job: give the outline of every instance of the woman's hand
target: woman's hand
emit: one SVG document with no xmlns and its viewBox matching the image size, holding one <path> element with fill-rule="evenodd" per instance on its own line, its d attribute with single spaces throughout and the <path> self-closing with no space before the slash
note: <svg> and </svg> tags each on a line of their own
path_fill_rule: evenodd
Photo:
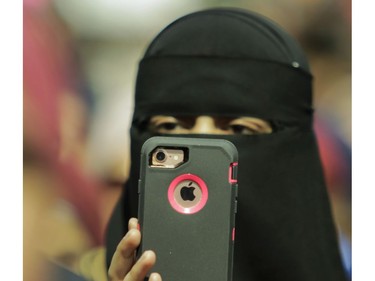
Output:
<svg viewBox="0 0 375 281">
<path fill-rule="evenodd" d="M 122 280 L 127 281 L 143 281 L 149 271 L 156 262 L 156 254 L 152 251 L 145 251 L 139 259 L 138 261 L 135 261 L 135 256 L 136 250 L 140 243 L 141 239 L 141 233 L 137 228 L 138 220 L 134 218 L 129 220 L 127 233 L 118 245 L 112 259 L 110 267 L 108 271 L 109 281 L 118 281 Z M 161 281 L 162 279 L 158 273 L 152 273 L 150 276 L 149 281 Z"/>
</svg>

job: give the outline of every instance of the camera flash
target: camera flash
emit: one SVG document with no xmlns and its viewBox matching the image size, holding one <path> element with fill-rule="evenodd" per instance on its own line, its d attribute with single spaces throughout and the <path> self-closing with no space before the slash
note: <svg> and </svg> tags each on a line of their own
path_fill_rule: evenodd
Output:
<svg viewBox="0 0 375 281">
<path fill-rule="evenodd" d="M 178 158 L 178 155 L 175 155 L 174 158 L 174 160 L 178 160 L 179 156 Z"/>
</svg>

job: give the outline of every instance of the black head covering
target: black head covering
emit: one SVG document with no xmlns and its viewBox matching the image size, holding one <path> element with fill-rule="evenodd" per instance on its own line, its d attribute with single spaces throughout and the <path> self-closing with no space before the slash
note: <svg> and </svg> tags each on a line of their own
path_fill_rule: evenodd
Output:
<svg viewBox="0 0 375 281">
<path fill-rule="evenodd" d="M 136 85 L 135 108 L 131 130 L 131 172 L 123 194 L 111 219 L 107 235 L 107 258 L 108 266 L 117 245 L 127 230 L 127 222 L 130 217 L 137 216 L 137 186 L 139 174 L 140 149 L 144 141 L 155 134 L 147 130 L 146 122 L 152 115 L 205 115 L 228 116 L 252 116 L 269 120 L 275 127 L 275 133 L 264 135 L 188 135 L 196 137 L 211 137 L 228 139 L 237 146 L 239 153 L 239 201 L 236 222 L 236 237 L 234 267 L 234 280 L 281 280 L 328 281 L 345 280 L 337 243 L 335 230 L 312 125 L 312 78 L 306 58 L 299 46 L 289 35 L 274 23 L 255 13 L 234 9 L 211 9 L 182 17 L 164 29 L 152 42 L 140 64 Z"/>
</svg>

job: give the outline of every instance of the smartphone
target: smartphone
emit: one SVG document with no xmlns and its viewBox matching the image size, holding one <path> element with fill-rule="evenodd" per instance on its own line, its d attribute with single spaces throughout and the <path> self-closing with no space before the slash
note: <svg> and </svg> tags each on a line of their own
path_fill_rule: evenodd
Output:
<svg viewBox="0 0 375 281">
<path fill-rule="evenodd" d="M 152 250 L 156 253 L 157 261 L 152 271 L 161 273 L 163 280 L 182 281 L 205 281 L 209 280 L 224 281 L 232 280 L 232 273 L 235 233 L 235 217 L 237 206 L 238 182 L 237 184 L 238 154 L 236 147 L 228 140 L 178 137 L 153 137 L 145 142 L 141 151 L 141 163 L 139 185 L 139 206 L 138 213 L 139 225 L 142 235 L 141 244 L 138 251 L 138 257 L 146 250 Z"/>
</svg>

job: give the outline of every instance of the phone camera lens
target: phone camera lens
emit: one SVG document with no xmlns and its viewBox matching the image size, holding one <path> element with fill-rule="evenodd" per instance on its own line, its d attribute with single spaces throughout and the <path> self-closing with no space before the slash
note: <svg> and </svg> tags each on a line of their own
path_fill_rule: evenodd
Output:
<svg viewBox="0 0 375 281">
<path fill-rule="evenodd" d="M 156 154 L 156 159 L 160 162 L 161 162 L 165 161 L 166 157 L 166 154 L 162 151 L 158 151 Z"/>
</svg>

